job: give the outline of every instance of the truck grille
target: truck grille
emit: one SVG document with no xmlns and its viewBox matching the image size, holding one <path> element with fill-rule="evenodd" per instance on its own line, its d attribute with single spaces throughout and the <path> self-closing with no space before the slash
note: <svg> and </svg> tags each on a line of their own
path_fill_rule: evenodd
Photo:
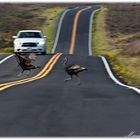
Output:
<svg viewBox="0 0 140 140">
<path fill-rule="evenodd" d="M 22 47 L 36 47 L 37 45 L 37 43 L 27 42 L 25 43 L 24 44 L 23 42 Z"/>
</svg>

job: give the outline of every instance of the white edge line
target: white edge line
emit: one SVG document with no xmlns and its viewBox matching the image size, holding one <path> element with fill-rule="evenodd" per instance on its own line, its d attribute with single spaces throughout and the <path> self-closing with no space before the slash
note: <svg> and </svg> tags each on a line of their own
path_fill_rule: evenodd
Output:
<svg viewBox="0 0 140 140">
<path fill-rule="evenodd" d="M 100 56 L 104 64 L 107 71 L 107 72 L 112 80 L 117 84 L 124 87 L 131 89 L 132 89 L 138 93 L 140 94 L 140 89 L 139 89 L 135 87 L 126 85 L 122 83 L 118 80 L 117 80 L 113 74 L 107 61 L 105 57 L 104 56 Z"/>
<path fill-rule="evenodd" d="M 93 16 L 94 16 L 96 12 L 100 10 L 100 8 L 98 9 L 93 11 L 90 17 L 89 28 L 89 37 L 88 46 L 89 52 L 89 56 L 92 56 L 92 46 L 91 48 L 92 41 L 91 43 L 92 37 L 92 30 L 93 20 Z"/>
<path fill-rule="evenodd" d="M 13 54 L 11 55 L 10 55 L 1 60 L 0 63 L 1 64 L 13 56 L 15 55 Z"/>
<path fill-rule="evenodd" d="M 72 9 L 66 9 L 61 16 L 61 18 L 60 18 L 58 26 L 56 35 L 55 40 L 53 47 L 51 51 L 51 53 L 54 53 L 55 52 L 58 41 L 60 33 L 61 27 L 64 17 L 68 11 L 70 11 L 78 8 L 80 7 L 76 7 Z"/>
<path fill-rule="evenodd" d="M 112 80 L 117 84 L 123 87 L 125 87 L 131 89 L 135 91 L 139 94 L 140 94 L 140 89 L 139 89 L 135 87 L 126 85 L 122 83 L 117 79 L 116 78 L 113 74 L 107 61 L 105 57 L 103 56 L 99 56 L 102 60 L 106 69 L 107 72 Z M 89 45 L 89 56 L 93 55 L 92 54 L 92 50 L 91 43 L 92 37 L 91 39 L 92 35 L 92 31 L 93 17 L 97 11 L 101 10 L 100 9 L 96 9 L 98 10 L 93 11 L 90 17 L 90 21 L 89 25 L 90 23 L 89 28 L 89 42 L 88 47 Z"/>
</svg>

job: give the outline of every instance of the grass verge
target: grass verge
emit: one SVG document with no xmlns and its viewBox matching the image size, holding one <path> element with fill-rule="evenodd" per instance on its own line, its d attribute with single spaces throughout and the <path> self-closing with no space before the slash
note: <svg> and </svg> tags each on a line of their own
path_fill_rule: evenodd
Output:
<svg viewBox="0 0 140 140">
<path fill-rule="evenodd" d="M 131 56 L 123 53 L 124 48 L 123 44 L 118 44 L 118 42 L 119 42 L 125 38 L 126 40 L 127 36 L 125 35 L 120 35 L 116 37 L 118 38 L 110 38 L 109 34 L 110 34 L 106 27 L 106 15 L 108 10 L 106 7 L 102 7 L 100 11 L 96 13 L 94 21 L 93 40 L 92 44 L 93 46 L 93 55 L 97 55 L 95 56 L 102 55 L 108 57 L 112 65 L 114 70 L 119 76 L 121 78 L 130 85 L 134 85 L 135 86 L 140 87 L 140 66 L 139 64 L 140 56 Z"/>
<path fill-rule="evenodd" d="M 5 47 L 7 48 L 1 48 L 0 51 L 2 53 L 13 53 L 14 49 L 10 47 Z"/>
</svg>

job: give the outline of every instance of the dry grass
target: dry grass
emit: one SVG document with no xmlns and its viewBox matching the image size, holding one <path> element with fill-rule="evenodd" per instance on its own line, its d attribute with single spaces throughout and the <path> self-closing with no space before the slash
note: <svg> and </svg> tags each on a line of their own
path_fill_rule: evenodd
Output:
<svg viewBox="0 0 140 140">
<path fill-rule="evenodd" d="M 139 33 L 135 33 L 131 32 L 124 34 L 117 32 L 119 30 L 114 28 L 113 32 L 110 31 L 107 24 L 107 19 L 109 18 L 106 18 L 109 10 L 108 11 L 108 7 L 102 7 L 101 11 L 96 14 L 94 27 L 93 38 L 93 54 L 96 55 L 103 55 L 108 57 L 110 61 L 113 66 L 114 72 L 115 70 L 117 74 L 129 84 L 132 85 L 136 85 L 134 86 L 140 87 L 140 66 L 139 46 Z M 113 18 L 115 18 L 115 16 L 110 17 Z M 117 20 L 111 19 L 113 20 L 112 22 Z M 124 15 L 121 13 L 120 13 L 120 14 Z M 120 16 L 122 15 L 117 15 Z M 114 32 L 115 29 L 115 34 Z"/>
<path fill-rule="evenodd" d="M 114 36 L 112 35 L 116 36 L 120 34 L 125 34 L 125 35 L 129 34 L 138 33 L 140 32 L 140 23 L 139 25 L 140 19 L 140 4 L 128 3 L 124 4 L 110 4 L 106 5 L 108 9 L 108 12 L 106 17 L 107 29 L 112 33 L 109 35 Z"/>
<path fill-rule="evenodd" d="M 34 4 L 0 4 L 0 51 L 1 53 L 6 52 L 6 53 L 13 52 L 13 41 L 12 36 L 18 34 L 16 33 L 20 30 L 29 29 L 37 29 L 42 30 L 43 28 L 44 34 L 46 34 L 48 36 L 48 40 L 47 45 L 50 46 L 46 49 L 49 49 L 48 52 L 52 46 L 55 34 L 55 30 L 57 23 L 57 21 L 62 11 L 66 5 L 67 4 L 49 4 L 45 3 L 40 4 L 36 3 Z M 47 19 L 47 24 L 46 22 Z"/>
</svg>

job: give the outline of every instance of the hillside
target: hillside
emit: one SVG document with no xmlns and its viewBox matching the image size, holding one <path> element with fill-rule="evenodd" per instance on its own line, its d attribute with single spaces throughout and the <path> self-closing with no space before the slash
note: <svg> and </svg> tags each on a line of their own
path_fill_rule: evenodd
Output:
<svg viewBox="0 0 140 140">
<path fill-rule="evenodd" d="M 114 43 L 116 43 L 116 45 L 123 45 L 122 52 L 123 53 L 127 55 L 136 56 L 136 55 L 140 55 L 140 13 L 140 4 L 114 4 L 106 6 L 108 7 L 108 11 L 106 17 L 106 24 L 107 29 L 109 32 L 109 36 L 113 39 L 118 39 L 118 41 Z"/>
<path fill-rule="evenodd" d="M 109 58 L 110 61 L 114 69 L 121 79 L 131 85 L 136 85 L 134 86 L 140 87 L 140 34 L 140 4 L 107 4 L 101 7 L 103 8 L 96 15 L 95 24 L 93 25 L 95 29 L 93 33 L 93 44 L 94 54 L 97 55 L 103 55 Z"/>
<path fill-rule="evenodd" d="M 15 35 L 19 30 L 26 29 L 35 28 L 39 27 L 40 23 L 41 25 L 43 21 L 44 22 L 45 19 L 39 17 L 39 12 L 40 14 L 41 10 L 45 8 L 47 6 L 39 5 L 41 4 L 35 5 L 27 4 L 29 5 L 23 4 L 0 4 L 0 49 L 5 48 L 13 47 L 12 36 L 13 35 Z"/>
</svg>

